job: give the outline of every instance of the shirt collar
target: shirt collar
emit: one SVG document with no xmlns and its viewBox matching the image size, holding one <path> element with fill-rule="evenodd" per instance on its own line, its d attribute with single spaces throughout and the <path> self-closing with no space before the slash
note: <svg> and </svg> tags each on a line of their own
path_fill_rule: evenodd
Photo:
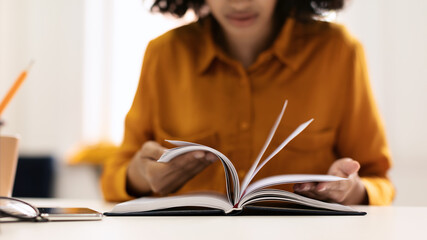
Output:
<svg viewBox="0 0 427 240">
<path fill-rule="evenodd" d="M 280 32 L 276 38 L 271 48 L 267 49 L 266 52 L 268 51 L 275 55 L 280 62 L 294 70 L 298 69 L 304 59 L 305 54 L 301 54 L 302 49 L 301 46 L 301 36 L 307 35 L 304 32 L 304 27 L 293 18 L 289 17 L 285 22 Z M 203 34 L 202 42 L 203 40 L 203 53 L 201 56 L 199 67 L 198 69 L 199 73 L 205 72 L 211 65 L 215 58 L 220 57 L 221 59 L 225 55 L 220 48 L 214 41 L 214 23 L 212 17 L 207 17 L 198 21 L 201 25 Z"/>
<path fill-rule="evenodd" d="M 213 26 L 213 20 L 210 16 L 203 19 L 199 20 L 199 24 L 201 24 L 202 31 L 203 35 L 201 41 L 202 39 L 202 52 L 200 60 L 199 69 L 198 68 L 200 74 L 206 71 L 209 67 L 217 55 L 218 49 L 216 48 L 218 48 L 214 41 L 214 38 L 212 30 Z"/>
<path fill-rule="evenodd" d="M 273 54 L 285 65 L 289 66 L 293 69 L 295 70 L 297 66 L 296 65 L 291 53 L 292 51 L 292 46 L 291 42 L 293 38 L 293 33 L 295 25 L 295 20 L 292 18 L 287 18 L 281 30 L 273 44 L 272 49 Z"/>
<path fill-rule="evenodd" d="M 273 52 L 281 62 L 288 66 L 293 70 L 299 69 L 304 62 L 310 57 L 312 52 L 313 52 L 313 48 L 316 48 L 316 44 L 312 44 L 317 41 L 316 38 L 325 28 L 326 24 L 318 24 L 318 21 L 315 20 L 299 21 L 292 17 L 289 17 L 283 27 L 281 31 L 275 41 L 272 47 Z"/>
</svg>

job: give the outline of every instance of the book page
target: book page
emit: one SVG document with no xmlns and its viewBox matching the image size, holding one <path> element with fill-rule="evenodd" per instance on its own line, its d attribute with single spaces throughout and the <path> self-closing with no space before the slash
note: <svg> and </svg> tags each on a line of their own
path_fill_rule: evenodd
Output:
<svg viewBox="0 0 427 240">
<path fill-rule="evenodd" d="M 258 155 L 255 161 L 246 175 L 243 180 L 241 188 L 243 192 L 249 184 L 252 179 L 254 175 L 254 173 L 261 159 L 269 145 L 276 131 L 278 126 L 280 123 L 287 106 L 288 101 L 286 100 L 279 115 L 270 131 L 266 141 L 265 142 L 262 149 Z"/>
<path fill-rule="evenodd" d="M 227 196 L 231 204 L 237 203 L 240 191 L 240 185 L 238 175 L 236 170 L 234 166 L 230 160 L 223 154 L 215 149 L 199 144 L 189 142 L 172 140 L 165 140 L 170 143 L 177 145 L 182 147 L 173 148 L 167 151 L 161 156 L 158 162 L 168 162 L 180 155 L 193 151 L 205 151 L 210 152 L 216 155 L 222 163 L 224 168 L 225 173 L 226 181 Z"/>
<path fill-rule="evenodd" d="M 268 201 L 281 201 L 294 203 L 306 206 L 331 210 L 336 211 L 357 212 L 356 210 L 348 206 L 343 205 L 336 203 L 330 203 L 310 198 L 293 193 L 287 191 L 275 189 L 265 189 L 253 192 L 243 197 L 239 203 L 238 207 L 241 208 L 242 206 L 257 202 Z"/>
<path fill-rule="evenodd" d="M 284 184 L 302 183 L 307 182 L 329 182 L 347 180 L 347 178 L 337 177 L 339 176 L 326 175 L 304 174 L 289 174 L 285 175 L 278 175 L 265 178 L 259 180 L 249 185 L 243 195 L 243 197 L 251 193 L 260 189 L 272 186 Z"/>
<path fill-rule="evenodd" d="M 310 120 L 302 124 L 295 129 L 277 148 L 258 166 L 256 168 L 254 172 L 248 178 L 247 185 L 242 187 L 240 198 L 242 195 L 245 191 L 247 187 L 247 186 L 252 180 L 262 167 L 269 161 L 279 152 L 293 139 L 305 129 L 313 120 L 314 119 L 310 119 Z"/>
<path fill-rule="evenodd" d="M 179 207 L 204 207 L 222 210 L 227 213 L 231 211 L 233 207 L 226 198 L 222 195 L 211 193 L 202 193 L 196 194 L 187 194 L 178 196 L 160 197 L 145 197 L 117 204 L 109 213 L 129 213 L 147 211 L 161 210 L 170 208 Z"/>
</svg>

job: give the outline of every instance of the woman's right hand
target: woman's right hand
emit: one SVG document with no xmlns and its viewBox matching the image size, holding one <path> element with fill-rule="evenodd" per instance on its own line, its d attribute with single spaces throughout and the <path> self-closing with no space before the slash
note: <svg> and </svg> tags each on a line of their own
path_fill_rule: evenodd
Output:
<svg viewBox="0 0 427 240">
<path fill-rule="evenodd" d="M 218 159 L 214 154 L 201 151 L 190 152 L 179 156 L 166 163 L 157 162 L 166 149 L 158 143 L 154 141 L 146 141 L 139 151 L 135 154 L 128 167 L 127 172 L 127 190 L 129 194 L 137 197 L 151 193 L 162 195 L 165 195 L 176 191 L 188 181 L 212 163 Z"/>
</svg>

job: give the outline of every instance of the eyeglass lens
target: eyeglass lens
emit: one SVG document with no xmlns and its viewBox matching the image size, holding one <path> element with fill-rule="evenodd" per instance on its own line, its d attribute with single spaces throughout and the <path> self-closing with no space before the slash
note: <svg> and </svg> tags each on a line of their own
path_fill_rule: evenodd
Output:
<svg viewBox="0 0 427 240">
<path fill-rule="evenodd" d="M 14 217 L 27 219 L 36 218 L 39 214 L 35 208 L 34 208 L 30 205 L 24 202 L 19 201 L 12 198 L 0 198 L 0 211 L 10 216 L 14 216 Z"/>
</svg>

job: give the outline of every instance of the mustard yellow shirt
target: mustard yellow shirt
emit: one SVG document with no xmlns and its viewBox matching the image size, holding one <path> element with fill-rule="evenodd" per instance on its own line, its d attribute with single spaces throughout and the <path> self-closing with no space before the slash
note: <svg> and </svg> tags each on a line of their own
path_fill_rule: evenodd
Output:
<svg viewBox="0 0 427 240">
<path fill-rule="evenodd" d="M 133 104 L 126 118 L 124 140 L 117 155 L 107 161 L 102 178 L 102 190 L 106 199 L 112 201 L 124 201 L 132 198 L 126 191 L 126 170 L 132 157 L 147 140 L 154 140 L 165 146 L 170 147 L 164 140 L 169 139 L 196 142 L 216 148 L 231 159 L 242 179 L 259 152 L 285 100 L 289 101 L 284 117 L 271 144 L 271 149 L 278 146 L 299 124 L 314 117 L 312 124 L 298 136 L 261 170 L 255 179 L 272 175 L 302 173 L 325 174 L 336 159 L 348 157 L 358 161 L 362 165 L 359 173 L 368 193 L 369 203 L 375 205 L 391 204 L 395 191 L 386 174 L 391 165 L 390 155 L 383 128 L 370 87 L 363 49 L 359 43 L 347 33 L 344 27 L 337 24 L 317 21 L 303 23 L 291 18 L 287 20 L 272 46 L 260 54 L 254 64 L 246 69 L 237 61 L 229 57 L 215 44 L 212 20 L 208 18 L 170 31 L 149 43 L 143 62 L 140 80 Z M 219 161 L 210 166 L 183 186 L 178 193 L 201 190 L 212 190 L 225 192 L 225 178 L 223 168 Z M 288 185 L 283 189 L 292 190 Z"/>
</svg>

